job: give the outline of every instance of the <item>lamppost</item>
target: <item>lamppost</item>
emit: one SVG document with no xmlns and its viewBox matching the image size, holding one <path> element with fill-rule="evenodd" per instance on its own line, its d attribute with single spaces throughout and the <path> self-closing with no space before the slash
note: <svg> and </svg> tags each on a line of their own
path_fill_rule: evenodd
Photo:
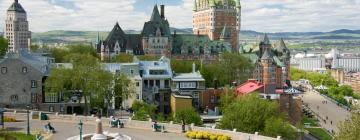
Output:
<svg viewBox="0 0 360 140">
<path fill-rule="evenodd" d="M 28 105 L 26 106 L 27 112 L 27 135 L 30 135 L 30 129 L 29 116 L 29 110 L 30 106 Z"/>
<path fill-rule="evenodd" d="M 78 127 L 80 131 L 80 135 L 78 136 L 80 136 L 80 140 L 82 140 L 82 134 L 83 124 L 81 119 L 79 123 L 78 122 Z"/>
</svg>

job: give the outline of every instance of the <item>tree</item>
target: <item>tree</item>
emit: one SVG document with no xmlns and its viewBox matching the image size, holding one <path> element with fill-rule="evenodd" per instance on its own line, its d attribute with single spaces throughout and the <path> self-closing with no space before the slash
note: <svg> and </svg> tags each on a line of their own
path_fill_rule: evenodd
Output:
<svg viewBox="0 0 360 140">
<path fill-rule="evenodd" d="M 202 121 L 200 115 L 196 112 L 194 108 L 186 108 L 188 109 L 181 110 L 177 112 L 176 113 L 175 117 L 175 121 L 181 123 L 184 119 L 185 123 L 184 121 L 185 124 L 189 124 L 193 123 L 198 126 L 201 125 L 202 125 Z"/>
<path fill-rule="evenodd" d="M 89 110 L 89 101 L 96 102 L 100 102 L 104 100 L 104 99 L 100 97 L 99 93 L 95 93 L 101 90 L 98 88 L 99 84 L 99 74 L 102 70 L 98 59 L 88 54 L 79 54 L 75 53 L 66 56 L 65 60 L 72 63 L 73 67 L 72 69 L 62 69 L 64 68 L 55 69 L 50 73 L 49 78 L 46 82 L 47 90 L 56 93 L 73 90 L 81 91 L 85 102 L 85 109 L 84 114 L 87 115 Z"/>
<path fill-rule="evenodd" d="M 224 89 L 224 94 L 221 96 L 220 101 L 220 109 L 223 110 L 224 110 L 236 100 L 236 98 L 234 89 L 232 89 L 228 86 L 227 85 Z"/>
<path fill-rule="evenodd" d="M 251 133 L 258 132 L 264 130 L 265 126 L 265 123 L 266 119 L 273 117 L 278 115 L 278 103 L 264 100 L 258 98 L 256 94 L 252 94 L 238 98 L 227 106 L 223 111 L 223 117 L 220 122 L 220 127 L 226 129 L 231 129 L 231 130 L 235 128 L 240 131 L 243 132 Z"/>
<path fill-rule="evenodd" d="M 291 124 L 280 117 L 274 117 L 267 119 L 265 122 L 264 135 L 270 136 L 273 137 L 282 136 L 283 139 L 290 140 L 294 140 L 296 136 L 296 132 L 291 126 Z"/>
<path fill-rule="evenodd" d="M 137 101 L 137 100 L 133 102 L 132 107 L 133 112 L 134 110 L 134 115 L 133 119 L 136 120 L 140 120 L 145 121 L 150 118 L 155 118 L 156 105 L 152 104 L 148 104 L 141 101 Z"/>
<path fill-rule="evenodd" d="M 335 140 L 359 140 L 360 138 L 360 114 L 358 113 L 353 113 L 351 116 L 350 120 L 345 121 L 340 123 L 339 127 L 338 125 L 339 131 L 335 136 Z"/>
<path fill-rule="evenodd" d="M 135 86 L 134 82 L 125 75 L 126 74 L 120 73 L 122 74 L 116 74 L 114 79 L 115 83 L 114 88 L 114 95 L 116 99 L 119 103 L 121 103 L 125 100 L 132 97 L 136 94 L 135 87 Z"/>
<path fill-rule="evenodd" d="M 219 56 L 219 57 L 214 63 L 210 64 L 204 65 L 202 70 L 201 71 L 206 81 L 206 86 L 214 86 L 213 82 L 216 78 L 219 82 L 219 86 L 230 85 L 234 82 L 240 83 L 248 79 L 251 74 L 252 70 L 254 67 L 250 60 L 241 55 L 234 53 L 224 53 Z"/>
<path fill-rule="evenodd" d="M 130 54 L 120 54 L 118 55 L 117 55 L 113 58 L 112 58 L 111 62 L 122 63 L 128 63 L 133 62 L 133 58 L 134 56 Z"/>
<path fill-rule="evenodd" d="M 1 36 L 0 37 L 0 58 L 1 58 L 6 54 L 8 47 L 8 43 L 6 39 Z"/>
<path fill-rule="evenodd" d="M 185 60 L 171 59 L 171 66 L 172 70 L 176 73 L 187 73 L 192 72 L 192 67 L 193 65 L 191 64 L 195 63 L 196 64 L 196 68 L 199 69 L 200 69 L 200 61 L 191 61 Z"/>
<path fill-rule="evenodd" d="M 68 58 L 67 60 L 68 55 L 75 54 L 90 55 L 96 58 L 98 57 L 96 51 L 93 47 L 85 45 L 81 45 L 82 44 L 78 45 L 74 45 L 66 46 L 63 48 L 52 48 L 48 50 L 57 63 L 61 63 L 70 62 Z"/>
</svg>

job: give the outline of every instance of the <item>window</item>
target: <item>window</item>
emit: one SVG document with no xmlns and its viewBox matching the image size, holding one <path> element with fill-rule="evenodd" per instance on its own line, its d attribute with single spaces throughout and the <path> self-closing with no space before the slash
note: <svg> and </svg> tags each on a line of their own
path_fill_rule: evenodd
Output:
<svg viewBox="0 0 360 140">
<path fill-rule="evenodd" d="M 27 67 L 23 67 L 22 69 L 22 73 L 27 73 Z"/>
<path fill-rule="evenodd" d="M 12 95 L 10 98 L 11 102 L 15 102 L 18 101 L 18 95 Z"/>
<path fill-rule="evenodd" d="M 7 72 L 7 67 L 2 67 L 1 69 L 1 73 L 4 74 L 8 73 Z"/>
<path fill-rule="evenodd" d="M 160 80 L 156 80 L 156 86 L 159 87 L 160 87 Z"/>
<path fill-rule="evenodd" d="M 180 88 L 196 88 L 196 82 L 181 82 L 180 84 Z"/>
<path fill-rule="evenodd" d="M 131 76 L 132 75 L 134 74 L 134 70 L 132 69 L 130 69 Z"/>
<path fill-rule="evenodd" d="M 138 81 L 137 83 L 136 81 L 136 87 L 139 87 L 140 86 Z"/>
<path fill-rule="evenodd" d="M 36 103 L 37 101 L 37 94 L 35 93 L 31 93 L 31 101 L 32 103 Z"/>
<path fill-rule="evenodd" d="M 165 80 L 165 88 L 169 88 L 170 83 L 169 80 Z"/>
<path fill-rule="evenodd" d="M 31 88 L 37 88 L 37 81 L 35 80 L 31 80 Z"/>
</svg>

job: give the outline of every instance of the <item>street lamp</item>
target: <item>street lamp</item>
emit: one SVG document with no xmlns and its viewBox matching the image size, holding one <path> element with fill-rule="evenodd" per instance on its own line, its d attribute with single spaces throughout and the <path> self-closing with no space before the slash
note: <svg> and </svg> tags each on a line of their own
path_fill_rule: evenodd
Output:
<svg viewBox="0 0 360 140">
<path fill-rule="evenodd" d="M 29 116 L 29 112 L 30 106 L 28 105 L 26 106 L 27 112 L 27 135 L 30 135 L 30 129 Z"/>
<path fill-rule="evenodd" d="M 80 131 L 80 135 L 78 136 L 80 136 L 80 140 L 82 140 L 82 134 L 83 124 L 81 119 L 79 123 L 78 122 L 78 127 Z"/>
</svg>

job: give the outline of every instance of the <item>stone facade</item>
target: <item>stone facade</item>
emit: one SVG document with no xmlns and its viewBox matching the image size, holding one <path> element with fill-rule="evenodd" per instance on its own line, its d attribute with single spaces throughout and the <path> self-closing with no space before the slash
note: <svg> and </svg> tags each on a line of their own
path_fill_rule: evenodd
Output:
<svg viewBox="0 0 360 140">
<path fill-rule="evenodd" d="M 241 9 L 240 0 L 223 0 L 219 1 L 213 0 L 194 0 L 193 15 L 193 34 L 207 35 L 212 40 L 222 40 L 225 38 L 221 35 L 225 27 L 228 28 L 229 37 L 225 40 L 230 42 L 233 50 L 237 50 L 239 43 L 239 36 L 241 24 Z"/>
<path fill-rule="evenodd" d="M 31 32 L 29 31 L 29 27 L 27 19 L 27 15 L 26 12 L 17 0 L 14 1 L 14 2 L 9 8 L 7 12 L 7 17 L 5 21 L 5 31 L 4 35 L 8 41 L 8 51 L 11 52 L 16 52 L 21 49 L 28 49 L 31 43 L 30 41 L 31 37 Z"/>
<path fill-rule="evenodd" d="M 33 108 L 38 108 L 40 103 L 44 102 L 44 89 L 43 89 L 45 77 L 49 69 L 49 66 L 51 62 L 51 59 L 43 61 L 46 57 L 42 57 L 41 60 L 36 58 L 40 58 L 41 56 L 36 57 L 29 54 L 8 54 L 7 58 L 0 60 L 0 66 L 1 70 L 0 77 L 0 104 L 6 107 L 25 108 L 26 105 L 32 105 Z"/>
</svg>

